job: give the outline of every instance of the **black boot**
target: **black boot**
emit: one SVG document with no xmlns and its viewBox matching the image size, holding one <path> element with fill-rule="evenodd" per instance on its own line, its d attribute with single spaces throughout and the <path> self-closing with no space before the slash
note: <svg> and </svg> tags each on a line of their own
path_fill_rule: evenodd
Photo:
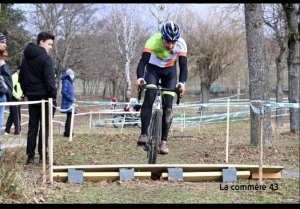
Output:
<svg viewBox="0 0 300 209">
<path fill-rule="evenodd" d="M 39 159 L 39 164 L 42 164 L 43 162 L 43 157 L 41 155 Z M 49 162 L 49 157 L 47 155 L 46 159 L 46 163 L 48 166 Z"/>
<path fill-rule="evenodd" d="M 26 165 L 33 165 L 34 163 L 34 156 L 30 155 L 28 155 L 28 159 L 27 160 Z"/>
</svg>

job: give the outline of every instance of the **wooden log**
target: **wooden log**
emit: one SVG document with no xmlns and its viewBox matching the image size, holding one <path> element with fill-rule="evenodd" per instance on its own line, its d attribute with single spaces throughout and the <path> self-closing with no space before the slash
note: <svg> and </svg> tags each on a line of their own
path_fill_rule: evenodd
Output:
<svg viewBox="0 0 300 209">
<path fill-rule="evenodd" d="M 183 172 L 183 181 L 191 182 L 208 181 L 222 181 L 222 178 L 223 174 L 220 170 L 220 172 Z M 249 179 L 251 172 L 249 171 L 237 171 L 237 179 Z M 169 177 L 168 173 L 162 173 L 161 179 L 166 179 Z"/>
<path fill-rule="evenodd" d="M 277 172 L 279 173 L 262 173 L 262 178 L 265 179 L 281 179 L 282 177 L 281 172 Z M 259 173 L 252 173 L 251 178 L 252 179 L 259 179 Z"/>
<path fill-rule="evenodd" d="M 97 182 L 105 180 L 108 181 L 116 181 L 120 179 L 120 173 L 118 172 L 83 172 L 83 180 L 86 181 L 93 182 Z M 55 182 L 56 181 L 68 182 L 68 172 L 55 172 L 53 174 Z M 134 172 L 134 178 L 142 180 L 143 179 L 150 179 L 151 177 L 151 172 Z"/>
</svg>

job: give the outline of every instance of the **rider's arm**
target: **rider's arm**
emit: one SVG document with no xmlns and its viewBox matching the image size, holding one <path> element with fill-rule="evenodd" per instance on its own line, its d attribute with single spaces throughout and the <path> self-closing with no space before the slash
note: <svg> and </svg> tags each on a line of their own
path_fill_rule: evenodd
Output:
<svg viewBox="0 0 300 209">
<path fill-rule="evenodd" d="M 185 56 L 179 56 L 179 66 L 180 70 L 179 77 L 179 82 L 184 83 L 186 82 L 188 73 L 187 64 L 187 57 Z"/>
<path fill-rule="evenodd" d="M 129 103 L 125 106 L 125 110 L 129 110 L 130 106 L 130 103 Z"/>
<path fill-rule="evenodd" d="M 136 72 L 137 78 L 137 79 L 140 78 L 144 78 L 144 73 L 145 67 L 148 63 L 151 55 L 152 54 L 148 52 L 144 52 L 143 51 L 142 56 L 138 64 Z"/>
</svg>

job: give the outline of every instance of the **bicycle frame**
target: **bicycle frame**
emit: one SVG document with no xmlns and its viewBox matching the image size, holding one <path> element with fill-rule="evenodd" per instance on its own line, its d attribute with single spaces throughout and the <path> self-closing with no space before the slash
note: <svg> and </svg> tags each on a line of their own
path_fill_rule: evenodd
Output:
<svg viewBox="0 0 300 209">
<path fill-rule="evenodd" d="M 114 127 L 117 128 L 122 128 L 127 126 L 128 125 L 136 126 L 135 125 L 139 128 L 140 128 L 140 123 L 139 125 L 140 117 L 133 116 L 129 113 L 125 113 L 123 114 L 119 114 L 114 116 L 112 122 Z"/>
</svg>

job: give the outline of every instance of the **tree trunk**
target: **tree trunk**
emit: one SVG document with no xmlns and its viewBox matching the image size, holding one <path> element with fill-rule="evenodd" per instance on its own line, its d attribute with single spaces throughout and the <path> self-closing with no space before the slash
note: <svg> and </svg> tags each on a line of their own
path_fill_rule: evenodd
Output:
<svg viewBox="0 0 300 209">
<path fill-rule="evenodd" d="M 108 83 L 106 79 L 105 82 L 104 87 L 102 95 L 102 99 L 105 100 L 106 95 L 107 85 Z"/>
<path fill-rule="evenodd" d="M 251 145 L 257 146 L 260 139 L 260 131 L 259 122 L 260 114 L 259 109 L 261 104 L 254 101 L 262 101 L 262 104 L 265 100 L 269 100 L 269 79 L 267 62 L 266 57 L 266 52 L 264 40 L 263 26 L 262 9 L 262 4 L 251 4 L 245 3 L 245 18 L 246 30 L 247 48 L 248 56 L 249 78 L 249 93 L 251 105 L 250 110 L 251 135 L 250 144 Z M 263 132 L 262 130 L 263 138 L 263 145 L 268 147 L 272 145 L 271 140 L 271 126 L 270 107 L 264 107 L 263 120 Z"/>
<path fill-rule="evenodd" d="M 205 103 L 209 103 L 209 97 L 210 87 L 212 86 L 205 85 L 207 84 L 201 82 L 201 91 L 200 95 L 203 97 L 200 99 L 202 101 L 199 103 L 207 104 Z M 203 107 L 203 106 L 201 107 L 202 115 L 207 115 L 208 111 L 208 107 Z"/>
<path fill-rule="evenodd" d="M 279 103 L 283 102 L 283 91 L 284 81 L 283 77 L 286 64 L 287 52 L 287 39 L 285 38 L 281 38 L 278 41 L 280 49 L 280 51 L 279 55 L 276 60 L 277 75 L 276 94 L 276 102 Z M 277 114 L 276 121 L 276 125 L 279 127 L 283 126 L 283 117 L 282 115 L 284 111 L 283 112 L 283 108 L 277 108 L 276 111 L 276 116 Z"/>
<path fill-rule="evenodd" d="M 130 73 L 129 68 L 129 62 L 126 62 L 125 65 L 125 72 L 126 88 L 126 97 L 129 96 L 131 96 L 131 81 L 129 71 Z"/>
<path fill-rule="evenodd" d="M 289 48 L 288 68 L 289 88 L 289 103 L 299 103 L 299 86 L 300 88 L 299 81 L 300 59 L 299 46 L 300 48 L 299 41 L 299 34 L 297 17 L 295 9 L 295 5 L 291 3 L 282 3 L 286 16 L 288 24 L 289 38 L 288 44 Z M 299 108 L 290 108 L 290 131 L 296 134 L 300 134 L 299 113 L 300 113 Z"/>
</svg>

